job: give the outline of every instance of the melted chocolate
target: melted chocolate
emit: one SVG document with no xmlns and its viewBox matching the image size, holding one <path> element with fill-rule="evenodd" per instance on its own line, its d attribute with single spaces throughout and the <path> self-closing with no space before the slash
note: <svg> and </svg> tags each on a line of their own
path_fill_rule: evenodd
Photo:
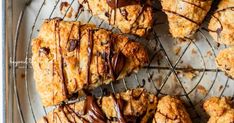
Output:
<svg viewBox="0 0 234 123">
<path fill-rule="evenodd" d="M 39 50 L 40 55 L 42 53 L 46 55 L 48 55 L 50 53 L 50 49 L 45 47 L 41 47 Z"/>
<path fill-rule="evenodd" d="M 80 42 L 78 41 L 80 40 L 72 39 L 69 41 L 69 44 L 67 50 L 70 52 L 74 51 L 77 47 L 77 45 L 78 47 Z"/>
<path fill-rule="evenodd" d="M 60 74 L 62 81 L 63 96 L 67 97 L 68 93 L 68 91 L 66 87 L 65 78 L 64 71 L 63 73 L 64 67 L 63 69 L 64 61 L 62 54 L 62 49 L 60 43 L 61 42 L 60 33 L 59 25 L 61 20 L 59 17 L 57 20 L 56 18 L 55 27 L 55 33 L 56 31 L 55 36 L 55 40 L 57 40 L 56 35 L 57 32 L 58 36 L 58 42 L 57 44 L 56 42 L 56 48 L 58 47 L 60 57 L 60 60 L 61 64 L 59 70 L 60 68 Z M 56 61 L 57 59 L 57 48 L 56 50 Z M 57 45 L 58 44 L 58 46 Z"/>
<path fill-rule="evenodd" d="M 91 121 L 89 122 L 96 123 L 105 123 L 107 121 L 107 117 L 106 119 L 105 115 L 96 103 L 95 99 L 91 96 L 87 96 L 86 102 L 85 113 L 86 114 L 87 114 L 91 117 Z"/>
<path fill-rule="evenodd" d="M 131 26 L 131 30 L 135 24 L 140 16 L 142 15 L 146 7 L 144 6 L 148 6 L 146 0 L 106 0 L 107 4 L 110 6 L 111 10 L 109 10 L 109 7 L 107 12 L 105 12 L 105 16 L 109 18 L 108 19 L 109 24 L 117 24 L 116 23 L 116 9 L 119 8 L 120 10 L 119 10 L 121 15 L 124 16 L 125 19 L 128 20 L 128 13 L 126 9 L 121 9 L 120 8 L 123 7 L 131 5 L 138 5 L 138 4 L 142 6 L 142 10 L 139 13 L 134 21 L 133 25 L 132 23 Z M 90 9 L 90 6 L 88 0 L 82 0 L 84 1 L 80 3 L 82 4 L 86 4 L 88 5 L 88 9 L 92 14 L 92 9 Z M 113 18 L 112 13 L 114 13 L 114 19 L 113 23 L 111 23 L 112 18 L 112 16 Z M 145 27 L 144 29 L 146 30 Z"/>
<path fill-rule="evenodd" d="M 80 116 L 81 115 L 77 113 L 73 110 L 75 110 L 75 107 L 74 108 L 74 109 L 70 108 L 70 106 L 66 106 L 65 104 L 66 109 L 70 112 L 68 113 L 76 114 L 74 115 L 83 121 L 83 123 L 89 123 L 87 120 Z M 74 105 L 75 106 L 75 103 Z"/>
<path fill-rule="evenodd" d="M 122 113 L 123 111 L 122 112 L 123 108 L 123 104 L 121 98 L 117 99 L 116 100 L 115 96 L 111 95 L 114 100 L 114 106 L 115 110 L 117 113 L 117 118 L 118 122 L 122 123 L 126 123 L 124 116 Z"/>
<path fill-rule="evenodd" d="M 113 9 L 114 9 L 127 6 L 132 5 L 140 4 L 144 4 L 145 0 L 106 0 L 107 4 Z"/>
<path fill-rule="evenodd" d="M 88 33 L 89 38 L 88 39 L 88 50 L 87 48 L 88 52 L 88 56 L 87 69 L 86 83 L 89 84 L 90 82 L 90 67 L 92 59 L 93 49 L 93 30 L 89 30 Z"/>
<path fill-rule="evenodd" d="M 125 56 L 121 53 L 123 52 L 117 52 L 119 53 L 115 54 L 114 55 L 112 58 L 112 66 L 115 78 L 119 78 L 118 77 L 125 65 Z"/>
<path fill-rule="evenodd" d="M 60 110 L 64 115 L 66 119 L 69 123 L 73 123 L 72 122 L 67 115 L 68 114 L 66 113 L 70 114 L 70 112 L 65 113 L 67 112 L 64 111 L 64 106 L 62 106 L 58 108 L 59 112 Z M 59 118 L 59 115 L 58 116 Z"/>
<path fill-rule="evenodd" d="M 121 7 L 119 10 L 122 16 L 124 16 L 125 19 L 128 20 L 128 13 L 126 9 L 125 8 L 121 9 Z"/>
</svg>

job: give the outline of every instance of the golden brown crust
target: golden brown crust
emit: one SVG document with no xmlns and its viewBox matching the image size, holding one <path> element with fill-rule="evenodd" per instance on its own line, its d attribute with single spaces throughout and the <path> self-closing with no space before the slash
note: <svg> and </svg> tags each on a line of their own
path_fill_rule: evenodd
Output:
<svg viewBox="0 0 234 123">
<path fill-rule="evenodd" d="M 209 116 L 210 114 L 210 118 L 208 122 L 209 123 L 233 123 L 234 121 L 234 109 L 229 98 L 225 97 L 220 98 L 216 97 L 211 97 L 210 99 L 206 100 L 203 106 L 203 107 L 208 114 Z"/>
<path fill-rule="evenodd" d="M 37 38 L 33 39 L 32 44 L 32 50 L 33 54 L 32 58 L 32 62 L 37 89 L 41 97 L 44 106 L 48 106 L 57 104 L 63 101 L 69 97 L 69 95 L 82 89 L 91 89 L 102 84 L 106 84 L 115 79 L 120 79 L 134 71 L 136 71 L 148 61 L 148 56 L 146 50 L 138 43 L 134 42 L 123 36 L 117 35 L 103 29 L 97 29 L 94 25 L 86 24 L 82 24 L 79 22 L 68 22 L 57 19 L 53 19 L 51 20 L 46 20 L 43 24 Z"/>
<path fill-rule="evenodd" d="M 166 97 L 162 97 L 158 102 L 157 110 L 153 120 L 153 123 L 192 123 L 192 122 L 181 100 L 178 99 L 174 97 L 168 96 L 164 96 Z"/>
<path fill-rule="evenodd" d="M 118 115 L 123 115 L 123 117 L 122 121 L 129 122 L 136 122 L 136 120 L 141 120 L 137 122 L 145 123 L 153 116 L 155 109 L 156 111 L 157 100 L 156 96 L 147 92 L 143 89 L 142 88 L 138 88 L 138 89 L 129 90 L 129 91 L 114 95 L 109 96 L 105 96 L 96 100 L 95 101 L 102 113 L 98 113 L 104 115 L 106 115 L 102 117 L 105 118 L 104 122 L 109 122 L 114 123 L 121 122 L 117 119 L 120 119 Z M 96 115 L 92 120 L 92 113 L 89 113 L 84 110 L 90 110 L 88 109 L 87 108 L 87 99 L 83 101 L 72 104 L 61 106 L 48 114 L 48 115 L 40 119 L 38 123 L 45 123 L 46 120 L 47 122 L 48 123 L 63 123 L 69 121 L 69 120 L 73 122 L 76 121 L 77 123 L 86 121 L 91 123 L 96 116 L 100 118 L 100 116 Z M 95 110 L 94 112 L 98 110 L 95 108 Z M 120 109 L 120 112 L 117 110 Z M 53 119 L 54 116 L 54 121 Z"/>
<path fill-rule="evenodd" d="M 107 0 L 78 0 L 86 9 L 90 10 L 90 11 L 93 15 L 98 17 L 104 20 L 105 22 L 115 26 L 120 29 L 121 32 L 125 33 L 129 33 L 134 34 L 139 36 L 143 36 L 151 29 L 153 22 L 153 16 L 152 9 L 148 4 L 152 4 L 150 2 L 150 0 L 147 0 L 147 4 L 146 4 L 142 5 L 138 4 L 134 4 L 121 7 L 116 9 L 112 8 L 108 5 Z M 110 0 L 108 1 L 112 1 L 114 0 Z M 122 0 L 118 0 L 120 1 Z"/>
<path fill-rule="evenodd" d="M 221 51 L 216 58 L 216 63 L 219 69 L 223 71 L 229 76 L 232 78 L 234 78 L 234 47 L 230 47 L 232 48 L 228 48 Z"/>
<path fill-rule="evenodd" d="M 233 32 L 234 28 L 233 24 L 234 22 L 234 14 L 233 10 L 234 6 L 234 1 L 232 0 L 221 0 L 219 3 L 218 8 L 215 12 L 210 21 L 208 26 L 209 30 L 209 32 L 214 39 L 215 40 L 219 43 L 229 45 L 234 45 L 234 39 L 233 35 L 234 31 Z"/>
<path fill-rule="evenodd" d="M 167 15 L 169 24 L 170 32 L 174 38 L 186 38 L 190 37 L 194 34 L 201 24 L 206 15 L 210 9 L 211 8 L 212 0 L 161 0 L 161 2 L 163 10 Z"/>
</svg>

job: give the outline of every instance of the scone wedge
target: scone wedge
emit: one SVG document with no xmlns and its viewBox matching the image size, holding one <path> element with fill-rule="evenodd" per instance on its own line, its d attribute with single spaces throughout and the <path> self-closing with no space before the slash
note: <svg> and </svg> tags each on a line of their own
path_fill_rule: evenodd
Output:
<svg viewBox="0 0 234 123">
<path fill-rule="evenodd" d="M 152 28 L 153 20 L 153 14 L 151 4 L 151 0 L 101 0 L 78 0 L 78 1 L 85 9 L 90 11 L 92 15 L 98 17 L 103 20 L 107 23 L 113 26 L 118 28 L 123 33 L 128 33 L 140 36 L 145 36 L 150 29 Z"/>
<path fill-rule="evenodd" d="M 33 39 L 32 44 L 32 64 L 34 72 L 34 78 L 36 83 L 36 87 L 42 100 L 43 106 L 49 106 L 58 104 L 67 99 L 71 95 L 82 89 L 92 89 L 100 85 L 109 83 L 122 78 L 138 70 L 144 64 L 148 62 L 148 56 L 146 50 L 140 44 L 120 35 L 117 35 L 103 29 L 97 29 L 94 25 L 86 24 L 82 24 L 79 22 L 69 22 L 63 21 L 58 18 L 49 20 L 45 20 L 41 27 L 37 38 Z"/>
<path fill-rule="evenodd" d="M 234 107 L 230 99 L 231 98 L 225 97 L 220 98 L 218 97 L 211 97 L 210 99 L 206 100 L 204 104 L 203 103 L 203 108 L 204 108 L 208 115 L 210 115 L 210 117 L 208 121 L 208 123 L 233 123 L 234 121 Z"/>
<path fill-rule="evenodd" d="M 221 51 L 220 52 L 216 58 L 216 63 L 219 69 L 225 72 L 230 78 L 234 78 L 234 47 L 230 47 L 230 48 L 225 49 Z"/>
<path fill-rule="evenodd" d="M 132 123 L 138 122 L 141 123 L 145 123 L 150 121 L 155 111 L 157 103 L 157 99 L 154 95 L 147 92 L 143 89 L 142 88 L 138 88 L 138 89 L 129 90 L 129 91 L 102 97 L 97 99 L 91 96 L 88 96 L 85 100 L 71 104 L 63 105 L 55 109 L 46 116 L 41 119 L 40 119 L 38 123 L 64 123 L 68 122 L 79 123 L 125 123 L 129 122 Z"/>
<path fill-rule="evenodd" d="M 202 23 L 204 19 L 211 7 L 212 1 L 213 0 L 161 0 L 162 9 L 166 14 L 168 19 L 169 25 L 169 30 L 173 37 L 176 38 L 182 38 L 180 39 L 188 38 L 192 37 L 194 33 L 195 33 Z"/>
<path fill-rule="evenodd" d="M 189 115 L 186 110 L 181 100 L 177 98 L 170 96 L 166 96 L 164 97 L 163 97 L 158 101 L 157 110 L 153 120 L 153 123 L 192 123 L 192 122 Z"/>
<path fill-rule="evenodd" d="M 234 31 L 234 10 L 233 12 L 234 6 L 234 1 L 232 0 L 221 0 L 219 3 L 218 8 L 214 13 L 209 23 L 208 29 L 209 27 L 209 32 L 215 41 L 216 41 L 221 44 L 232 45 L 234 45 L 234 39 L 233 35 Z"/>
</svg>

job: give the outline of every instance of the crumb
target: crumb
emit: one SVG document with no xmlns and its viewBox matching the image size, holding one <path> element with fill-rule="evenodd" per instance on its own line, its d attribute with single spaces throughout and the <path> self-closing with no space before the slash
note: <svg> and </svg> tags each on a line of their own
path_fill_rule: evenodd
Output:
<svg viewBox="0 0 234 123">
<path fill-rule="evenodd" d="M 186 39 L 178 38 L 176 41 L 177 44 L 180 44 L 186 42 Z"/>
<path fill-rule="evenodd" d="M 198 72 L 192 71 L 188 72 L 185 72 L 184 75 L 185 77 L 191 80 L 192 80 L 197 76 Z"/>
<path fill-rule="evenodd" d="M 60 10 L 61 12 L 65 10 L 65 9 L 69 7 L 69 3 L 67 2 L 61 2 L 60 6 Z"/>
<path fill-rule="evenodd" d="M 62 2 L 60 5 L 60 11 L 63 15 L 67 14 L 66 15 L 67 18 L 71 18 L 73 13 L 73 8 L 69 6 L 72 6 L 67 2 Z M 67 9 L 69 9 L 68 11 L 66 14 Z M 69 7 L 70 7 L 71 8 L 69 8 Z"/>
<path fill-rule="evenodd" d="M 197 52 L 193 47 L 192 51 L 192 55 L 193 53 L 194 55 L 198 53 Z"/>
<path fill-rule="evenodd" d="M 161 83 L 163 78 L 160 74 L 160 76 L 156 78 L 156 82 L 157 86 L 161 86 Z"/>
<path fill-rule="evenodd" d="M 223 88 L 223 85 L 219 86 L 219 90 L 220 92 Z"/>
<path fill-rule="evenodd" d="M 180 53 L 181 49 L 180 45 L 179 47 L 176 47 L 173 49 L 175 54 L 178 55 Z"/>
<path fill-rule="evenodd" d="M 210 51 L 208 51 L 206 56 L 208 57 L 212 56 L 212 52 Z"/>
<path fill-rule="evenodd" d="M 185 77 L 191 80 L 192 80 L 200 73 L 197 71 L 193 70 L 193 67 L 189 65 L 188 65 L 186 70 L 185 71 L 181 71 L 177 73 L 180 74 Z"/>
<path fill-rule="evenodd" d="M 205 87 L 201 85 L 198 85 L 197 87 L 197 91 L 202 94 L 204 95 L 207 94 L 207 91 Z"/>
</svg>

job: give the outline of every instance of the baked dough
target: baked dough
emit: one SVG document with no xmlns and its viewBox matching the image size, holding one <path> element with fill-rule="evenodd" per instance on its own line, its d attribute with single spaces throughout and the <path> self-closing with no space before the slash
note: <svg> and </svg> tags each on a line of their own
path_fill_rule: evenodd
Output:
<svg viewBox="0 0 234 123">
<path fill-rule="evenodd" d="M 216 97 L 211 97 L 210 99 L 206 100 L 203 106 L 203 107 L 210 117 L 208 123 L 233 123 L 234 121 L 234 109 L 232 104 L 229 98 L 225 97 L 220 98 Z"/>
<path fill-rule="evenodd" d="M 225 72 L 229 77 L 234 78 L 234 47 L 230 47 L 230 48 L 225 49 L 220 52 L 216 58 L 216 63 L 219 69 Z"/>
<path fill-rule="evenodd" d="M 176 38 L 182 38 L 182 39 L 186 38 L 190 38 L 196 31 L 200 26 L 211 7 L 212 1 L 213 0 L 161 0 L 162 8 L 162 9 L 166 14 L 168 18 L 169 26 L 169 30 L 173 37 Z"/>
<path fill-rule="evenodd" d="M 157 110 L 153 120 L 153 123 L 192 123 L 192 122 L 181 100 L 178 99 L 174 97 L 168 96 L 164 96 L 166 97 L 163 97 L 158 101 Z"/>
<path fill-rule="evenodd" d="M 150 8 L 151 3 L 150 0 L 145 0 L 141 2 L 136 0 L 78 0 L 79 2 L 85 9 L 90 11 L 92 15 L 96 16 L 108 23 L 118 28 L 119 28 L 122 33 L 129 33 L 134 34 L 139 36 L 143 36 L 152 28 L 153 20 L 153 14 L 151 6 Z M 119 3 L 117 5 L 116 1 L 117 2 Z"/>
<path fill-rule="evenodd" d="M 234 45 L 234 39 L 233 35 L 234 31 L 234 1 L 232 0 L 221 0 L 218 6 L 218 8 L 214 13 L 209 23 L 208 29 L 210 34 L 214 39 L 216 41 L 221 44 L 232 45 Z"/>
<path fill-rule="evenodd" d="M 104 123 L 111 122 L 109 123 L 128 122 L 134 123 L 137 122 L 144 123 L 148 122 L 155 112 L 157 104 L 157 99 L 154 95 L 147 92 L 143 89 L 142 88 L 138 88 L 138 89 L 129 90 L 129 91 L 118 94 L 107 96 L 105 96 L 101 98 L 95 99 L 94 97 L 90 96 L 87 97 L 86 100 L 72 104 L 60 106 L 41 119 L 40 119 L 38 123 L 67 123 L 68 121 L 77 123 L 81 122 L 92 123 L 96 122 L 99 123 Z"/>
<path fill-rule="evenodd" d="M 55 19 L 47 20 L 43 23 L 37 38 L 33 39 L 32 44 L 32 63 L 34 71 L 34 75 L 36 86 L 42 100 L 43 106 L 49 106 L 58 104 L 67 99 L 71 95 L 76 92 L 83 89 L 91 89 L 103 84 L 107 84 L 113 81 L 118 80 L 133 72 L 135 72 L 148 61 L 148 56 L 146 51 L 140 43 L 134 42 L 124 36 L 113 34 L 109 31 L 97 28 L 93 25 L 89 24 L 82 24 L 79 22 L 67 22 L 57 18 Z"/>
</svg>

